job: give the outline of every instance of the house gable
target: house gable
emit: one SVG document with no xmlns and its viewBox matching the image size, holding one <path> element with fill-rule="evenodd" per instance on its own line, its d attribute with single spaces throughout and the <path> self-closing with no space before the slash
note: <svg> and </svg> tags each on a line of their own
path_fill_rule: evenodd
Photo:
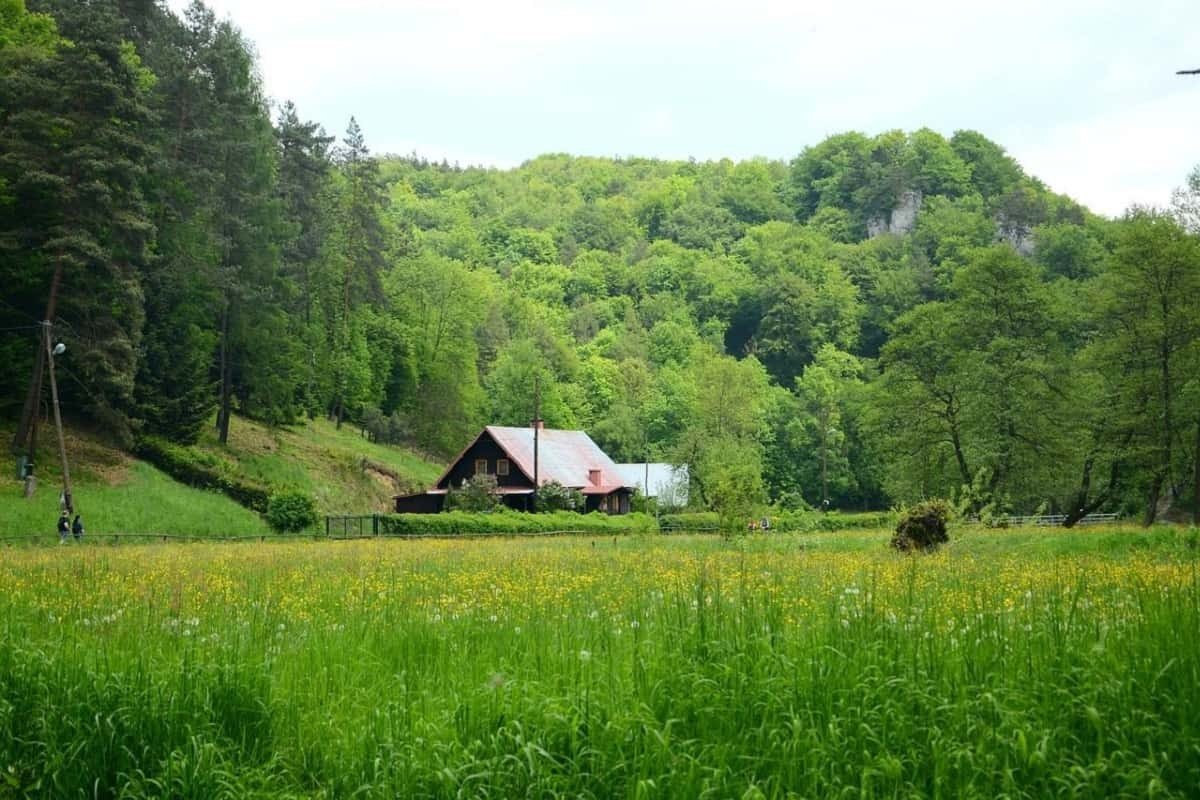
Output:
<svg viewBox="0 0 1200 800">
<path fill-rule="evenodd" d="M 434 485 L 438 489 L 460 488 L 463 482 L 472 478 L 479 472 L 476 466 L 483 466 L 487 474 L 494 476 L 499 487 L 525 488 L 533 488 L 533 480 L 486 428 L 451 464 Z M 506 475 L 500 473 L 507 471 Z"/>
<path fill-rule="evenodd" d="M 495 476 L 498 494 L 507 506 L 521 510 L 531 510 L 534 492 L 534 428 L 490 426 L 482 431 L 454 460 L 426 494 L 432 497 L 405 496 L 396 498 L 396 512 L 427 513 L 442 509 L 448 491 L 459 488 L 479 473 Z M 615 464 L 585 432 L 538 428 L 537 434 L 537 477 L 541 486 L 554 481 L 568 488 L 579 490 L 586 498 L 585 510 L 614 514 L 628 513 L 634 486 L 626 482 Z"/>
</svg>

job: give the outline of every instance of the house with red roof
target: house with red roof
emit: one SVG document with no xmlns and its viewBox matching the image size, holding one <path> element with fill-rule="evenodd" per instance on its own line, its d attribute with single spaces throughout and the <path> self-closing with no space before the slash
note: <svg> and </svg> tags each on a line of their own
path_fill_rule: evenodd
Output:
<svg viewBox="0 0 1200 800">
<path fill-rule="evenodd" d="M 616 465 L 584 431 L 547 429 L 539 421 L 528 427 L 487 426 L 458 456 L 429 490 L 420 494 L 395 497 L 395 513 L 436 513 L 443 510 L 447 494 L 478 475 L 489 475 L 495 477 L 497 493 L 506 506 L 519 510 L 533 510 L 534 487 L 556 482 L 567 488 L 580 491 L 585 498 L 585 510 L 616 514 L 628 513 L 635 485 L 627 482 Z"/>
</svg>

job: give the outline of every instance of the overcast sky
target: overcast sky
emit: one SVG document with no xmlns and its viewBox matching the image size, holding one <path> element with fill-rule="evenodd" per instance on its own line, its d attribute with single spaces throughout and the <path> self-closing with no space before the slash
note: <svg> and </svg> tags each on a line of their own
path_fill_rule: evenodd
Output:
<svg viewBox="0 0 1200 800">
<path fill-rule="evenodd" d="M 340 0 L 209 0 L 220 15 L 229 15 L 257 46 L 265 88 L 275 101 L 293 100 L 302 115 L 341 135 L 351 114 L 358 118 L 373 152 L 409 153 L 467 163 L 512 166 L 541 153 L 708 158 L 791 157 L 830 134 L 854 129 L 873 134 L 893 128 L 976 129 L 1006 147 L 1029 172 L 1101 213 L 1118 215 L 1132 202 L 1162 205 L 1200 158 L 1200 76 L 1176 77 L 1175 70 L 1200 67 L 1200 2 L 1196 0 L 915 0 L 904 2 L 797 0 L 594 0 L 590 2 L 558 0 Z M 188 0 L 168 0 L 179 10 Z"/>
</svg>

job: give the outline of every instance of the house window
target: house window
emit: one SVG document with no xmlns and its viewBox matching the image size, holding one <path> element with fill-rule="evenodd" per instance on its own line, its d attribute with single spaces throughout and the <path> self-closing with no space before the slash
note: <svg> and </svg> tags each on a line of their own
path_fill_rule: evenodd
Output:
<svg viewBox="0 0 1200 800">
<path fill-rule="evenodd" d="M 499 476 L 505 476 L 509 475 L 509 460 L 502 458 L 497 460 L 496 469 L 496 474 Z"/>
<path fill-rule="evenodd" d="M 475 459 L 475 474 L 480 475 L 487 474 L 487 459 Z"/>
</svg>

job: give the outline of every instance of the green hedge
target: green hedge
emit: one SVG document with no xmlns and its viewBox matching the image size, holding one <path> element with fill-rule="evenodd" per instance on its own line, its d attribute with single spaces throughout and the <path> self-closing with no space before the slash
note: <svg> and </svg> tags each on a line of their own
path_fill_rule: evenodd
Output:
<svg viewBox="0 0 1200 800">
<path fill-rule="evenodd" d="M 508 511 L 487 513 L 449 512 L 438 514 L 407 514 L 382 516 L 379 520 L 379 530 L 381 535 L 441 535 L 546 533 L 566 531 L 606 534 L 619 534 L 635 532 L 651 532 L 655 530 L 654 518 L 646 514 L 606 515 L 601 513 L 581 514 L 563 511 L 550 513 L 531 514 Z"/>
<path fill-rule="evenodd" d="M 714 512 L 689 512 L 687 513 L 665 514 L 659 517 L 660 530 L 665 533 L 674 532 L 715 530 L 720 527 L 719 515 Z"/>
<path fill-rule="evenodd" d="M 895 526 L 897 518 L 893 512 L 879 512 L 844 514 L 836 512 L 822 513 L 811 511 L 779 512 L 770 510 L 764 514 L 770 520 L 771 530 L 781 532 L 831 532 L 844 530 L 890 528 Z M 721 527 L 719 516 L 713 512 L 693 512 L 663 515 L 659 519 L 661 531 L 665 533 L 676 532 L 717 530 Z"/>
<path fill-rule="evenodd" d="M 815 532 L 832 532 L 848 530 L 861 530 L 887 528 L 894 528 L 898 516 L 892 512 L 876 512 L 843 514 L 838 512 L 823 513 L 812 511 L 798 511 L 796 512 L 784 512 L 771 517 L 772 528 L 780 531 L 808 533 Z"/>
<path fill-rule="evenodd" d="M 267 489 L 243 482 L 233 477 L 220 474 L 216 460 L 195 454 L 189 449 L 155 437 L 143 437 L 137 444 L 134 453 L 178 481 L 195 488 L 218 491 L 228 496 L 243 506 L 260 513 L 265 513 L 269 508 L 271 492 Z"/>
</svg>

